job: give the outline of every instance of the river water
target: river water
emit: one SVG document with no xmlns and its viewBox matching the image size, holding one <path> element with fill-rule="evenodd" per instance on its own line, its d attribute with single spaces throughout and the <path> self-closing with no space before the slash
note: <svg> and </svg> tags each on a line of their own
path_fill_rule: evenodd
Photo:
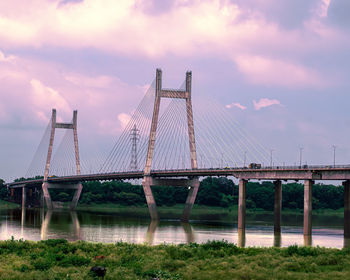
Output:
<svg viewBox="0 0 350 280">
<path fill-rule="evenodd" d="M 136 243 L 142 243 L 155 244 L 170 243 L 174 244 L 194 242 L 201 243 L 211 240 L 223 240 L 243 246 L 260 246 L 264 247 L 277 246 L 285 247 L 293 244 L 332 247 L 339 248 L 348 247 L 349 241 L 343 239 L 343 218 L 338 215 L 331 216 L 313 215 L 313 231 L 312 238 L 303 238 L 303 218 L 301 214 L 282 215 L 282 234 L 273 234 L 273 214 L 247 214 L 247 223 L 245 232 L 238 232 L 237 227 L 237 218 L 227 215 L 208 215 L 195 218 L 189 223 L 182 223 L 177 220 L 163 219 L 158 222 L 152 222 L 147 218 L 130 215 L 107 214 L 79 211 L 45 211 L 37 209 L 28 209 L 24 212 L 19 209 L 14 210 L 0 210 L 0 239 L 4 240 L 12 238 L 37 241 L 52 238 L 63 238 L 71 241 L 82 240 L 95 242 L 112 243 L 120 241 Z"/>
</svg>

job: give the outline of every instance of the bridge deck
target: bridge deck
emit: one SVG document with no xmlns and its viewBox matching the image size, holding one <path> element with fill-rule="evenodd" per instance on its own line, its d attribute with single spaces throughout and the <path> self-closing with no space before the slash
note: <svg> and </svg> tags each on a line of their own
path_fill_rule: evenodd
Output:
<svg viewBox="0 0 350 280">
<path fill-rule="evenodd" d="M 210 168 L 174 170 L 157 170 L 151 172 L 151 176 L 156 178 L 183 177 L 196 177 L 219 176 L 232 176 L 240 179 L 275 180 L 350 180 L 350 165 L 344 165 L 342 166 L 311 166 L 299 168 L 300 167 L 279 167 L 254 169 L 244 168 L 226 168 L 216 169 Z M 144 177 L 144 171 L 133 171 L 131 172 L 120 172 L 97 174 L 74 175 L 70 176 L 54 177 L 49 177 L 47 182 L 56 183 L 73 183 L 87 181 L 123 180 L 132 179 L 140 179 Z M 9 187 L 19 187 L 24 184 L 29 185 L 39 184 L 43 182 L 43 179 L 36 179 L 32 180 L 20 181 L 6 184 Z"/>
</svg>

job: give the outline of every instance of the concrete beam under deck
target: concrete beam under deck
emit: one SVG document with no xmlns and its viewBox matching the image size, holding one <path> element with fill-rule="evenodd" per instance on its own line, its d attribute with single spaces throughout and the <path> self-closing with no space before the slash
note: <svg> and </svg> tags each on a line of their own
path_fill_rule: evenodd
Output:
<svg viewBox="0 0 350 280">
<path fill-rule="evenodd" d="M 320 171 L 321 177 L 320 181 L 321 180 L 350 180 L 350 170 L 339 170 L 333 169 L 335 170 L 326 170 Z"/>
<path fill-rule="evenodd" d="M 79 184 L 56 184 L 48 183 L 48 184 L 47 188 L 50 189 L 79 189 Z"/>
<path fill-rule="evenodd" d="M 245 171 L 233 172 L 232 175 L 233 176 L 240 179 L 251 180 L 249 179 L 266 180 L 320 180 L 322 179 L 322 175 L 318 172 L 316 173 L 311 171 L 301 170 L 290 171 L 286 170 L 272 171 L 265 171 L 259 170 L 261 171 Z"/>
<path fill-rule="evenodd" d="M 197 182 L 199 180 L 197 179 L 163 179 L 153 178 L 152 181 L 152 186 L 173 186 L 186 187 L 191 186 Z"/>
</svg>

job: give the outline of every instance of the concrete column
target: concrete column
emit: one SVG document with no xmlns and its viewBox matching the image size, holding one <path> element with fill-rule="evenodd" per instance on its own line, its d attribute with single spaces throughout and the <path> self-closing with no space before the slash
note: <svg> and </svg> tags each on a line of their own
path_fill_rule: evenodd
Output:
<svg viewBox="0 0 350 280">
<path fill-rule="evenodd" d="M 75 210 L 75 209 L 77 206 L 82 190 L 83 187 L 81 183 L 76 184 L 77 187 L 72 200 L 70 207 L 71 210 Z"/>
<path fill-rule="evenodd" d="M 156 134 L 158 122 L 159 113 L 160 105 L 160 96 L 162 85 L 162 72 L 160 69 L 156 69 L 156 85 L 155 100 L 152 118 L 151 128 L 150 133 L 148 145 L 147 155 L 144 174 L 148 177 L 150 175 L 153 158 L 154 149 L 156 138 Z"/>
<path fill-rule="evenodd" d="M 239 182 L 239 192 L 238 211 L 238 229 L 245 229 L 246 211 L 246 188 L 247 180 L 243 179 L 240 179 Z"/>
<path fill-rule="evenodd" d="M 348 180 L 343 182 L 344 190 L 344 238 L 350 238 L 350 181 Z"/>
<path fill-rule="evenodd" d="M 73 127 L 74 145 L 75 152 L 76 168 L 76 174 L 79 175 L 80 175 L 81 172 L 80 167 L 79 147 L 78 143 L 77 126 L 77 110 L 74 110 L 73 113 Z"/>
<path fill-rule="evenodd" d="M 244 228 L 242 229 L 238 229 L 238 246 L 243 248 L 244 246 L 245 248 L 246 239 L 245 230 Z"/>
<path fill-rule="evenodd" d="M 304 183 L 304 235 L 312 235 L 312 186 L 314 182 L 311 180 L 305 180 Z"/>
<path fill-rule="evenodd" d="M 281 247 L 281 232 L 276 232 L 275 230 L 274 235 L 274 245 L 272 246 L 277 247 Z"/>
<path fill-rule="evenodd" d="M 53 147 L 55 133 L 56 125 L 56 109 L 53 109 L 52 112 L 51 123 L 51 127 L 49 144 L 47 156 L 45 168 L 44 177 L 44 182 L 46 182 L 49 174 L 51 159 Z"/>
<path fill-rule="evenodd" d="M 22 191 L 22 209 L 25 209 L 26 207 L 26 189 L 24 185 L 23 184 Z"/>
<path fill-rule="evenodd" d="M 197 195 L 200 183 L 198 179 L 196 179 L 192 184 L 192 186 L 190 186 L 189 192 L 187 197 L 185 205 L 181 219 L 184 222 L 188 222 L 191 212 L 193 206 Z"/>
<path fill-rule="evenodd" d="M 151 187 L 152 183 L 152 178 L 148 176 L 145 176 L 142 183 L 143 188 L 147 203 L 150 215 L 152 220 L 158 220 L 159 218 L 157 210 L 156 202 L 155 201 Z"/>
<path fill-rule="evenodd" d="M 312 235 L 304 235 L 304 246 L 312 246 Z"/>
<path fill-rule="evenodd" d="M 46 182 L 45 181 L 42 185 L 42 189 L 44 198 L 46 203 L 47 208 L 51 210 L 52 208 L 53 210 L 53 206 L 52 202 L 48 189 L 48 183 Z"/>
<path fill-rule="evenodd" d="M 282 199 L 282 185 L 281 180 L 276 180 L 278 181 L 274 181 L 275 190 L 274 199 L 274 232 L 281 232 L 281 217 Z"/>
<path fill-rule="evenodd" d="M 186 72 L 186 91 L 188 95 L 186 99 L 186 103 L 187 121 L 188 126 L 189 146 L 190 150 L 191 166 L 192 169 L 196 169 L 198 168 L 197 159 L 194 129 L 193 114 L 191 96 L 192 76 L 192 72 Z"/>
</svg>

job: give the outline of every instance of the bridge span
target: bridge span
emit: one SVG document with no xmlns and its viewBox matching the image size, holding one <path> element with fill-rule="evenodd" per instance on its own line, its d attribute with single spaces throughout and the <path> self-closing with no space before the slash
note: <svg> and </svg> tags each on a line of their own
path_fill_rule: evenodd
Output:
<svg viewBox="0 0 350 280">
<path fill-rule="evenodd" d="M 251 180 L 297 180 L 350 180 L 350 165 L 338 165 L 334 166 L 324 165 L 325 166 L 320 165 L 316 166 L 305 166 L 301 167 L 283 166 L 268 167 L 256 169 L 246 168 L 248 167 L 232 168 L 227 167 L 225 168 L 179 169 L 175 170 L 161 170 L 151 171 L 150 176 L 154 178 L 173 178 L 186 177 L 190 178 L 197 177 L 220 176 L 231 176 L 238 179 Z M 137 179 L 142 179 L 145 175 L 143 171 L 130 171 L 126 172 L 117 172 L 90 174 L 86 174 L 65 176 L 57 176 L 48 177 L 47 181 L 51 183 L 74 183 L 88 181 L 128 180 Z M 19 181 L 6 184 L 8 187 L 13 188 L 19 187 L 24 184 L 29 185 L 42 184 L 45 179 L 36 179 L 23 181 Z"/>
<path fill-rule="evenodd" d="M 162 71 L 157 68 L 155 80 L 131 118 L 114 147 L 101 166 L 98 173 L 82 172 L 79 152 L 77 126 L 77 111 L 73 111 L 73 119 L 71 123 L 60 123 L 56 121 L 56 109 L 52 110 L 51 119 L 36 153 L 29 170 L 33 171 L 29 177 L 44 176 L 39 179 L 20 181 L 7 184 L 13 194 L 14 190 L 22 190 L 21 194 L 22 210 L 26 207 L 28 199 L 35 193 L 40 199 L 42 208 L 46 205 L 49 210 L 54 208 L 59 204 L 51 200 L 49 189 L 75 189 L 70 209 L 75 209 L 83 187 L 81 182 L 90 181 L 125 180 L 142 179 L 142 184 L 151 219 L 155 220 L 159 219 L 156 205 L 151 186 L 168 186 L 185 187 L 189 189 L 181 220 L 188 221 L 200 184 L 199 178 L 210 176 L 233 176 L 239 180 L 238 223 L 239 231 L 245 231 L 246 197 L 246 185 L 249 180 L 273 180 L 275 185 L 274 216 L 274 232 L 281 232 L 282 186 L 282 181 L 295 180 L 304 180 L 304 236 L 311 236 L 312 228 L 312 187 L 315 180 L 343 180 L 344 190 L 344 236 L 350 239 L 350 165 L 335 165 L 313 166 L 303 164 L 300 156 L 300 166 L 273 166 L 272 154 L 266 156 L 266 150 L 258 142 L 257 144 L 237 127 L 232 131 L 233 121 L 225 121 L 220 108 L 218 113 L 221 119 L 213 123 L 211 112 L 215 111 L 213 104 L 204 113 L 202 130 L 193 129 L 195 124 L 192 107 L 192 72 L 187 72 L 184 86 L 179 89 L 163 89 L 162 84 Z M 58 158 L 70 157 L 73 161 L 69 165 L 65 163 L 55 164 L 55 157 L 52 158 L 56 128 L 67 130 L 60 146 L 62 150 L 57 149 Z M 163 113 L 160 109 L 162 99 L 171 99 Z M 252 157 L 250 168 L 245 167 L 247 155 Z M 55 171 L 69 169 L 73 172 L 67 174 L 59 174 Z M 209 163 L 222 168 L 204 168 Z M 213 131 L 219 125 L 226 125 L 225 129 Z M 179 168 L 180 163 L 188 168 Z M 74 149 L 67 150 L 72 144 Z M 230 137 L 224 140 L 224 134 Z M 40 151 L 45 151 L 40 157 Z M 265 163 L 270 161 L 270 167 Z M 204 135 L 197 135 L 201 131 Z M 39 161 L 44 158 L 45 163 Z M 34 164 L 38 164 L 37 171 Z"/>
<path fill-rule="evenodd" d="M 339 165 L 337 166 L 317 166 L 285 167 L 281 166 L 260 168 L 261 169 L 237 168 L 222 168 L 215 169 L 211 168 L 203 169 L 163 170 L 151 171 L 149 177 L 150 185 L 163 185 L 180 186 L 184 187 L 188 186 L 193 189 L 192 184 L 196 182 L 197 178 L 211 176 L 231 176 L 239 179 L 239 188 L 238 227 L 241 231 L 245 229 L 246 203 L 246 185 L 249 180 L 273 180 L 275 187 L 274 218 L 274 232 L 280 232 L 281 228 L 282 192 L 282 181 L 295 180 L 295 181 L 304 180 L 304 235 L 311 236 L 312 230 L 312 186 L 315 180 L 339 180 L 343 181 L 344 189 L 344 237 L 350 238 L 350 165 Z M 127 180 L 142 179 L 145 175 L 143 171 L 131 171 L 127 172 L 116 172 L 100 174 L 88 174 L 46 178 L 48 184 L 53 188 L 68 188 L 82 182 L 87 181 Z M 27 193 L 26 189 L 41 186 L 45 179 L 36 179 L 10 183 L 5 186 L 11 188 L 22 188 L 22 202 L 24 208 Z M 183 215 L 183 220 L 188 220 L 190 212 L 185 208 L 186 215 Z M 194 199 L 190 206 L 192 208 Z"/>
</svg>

